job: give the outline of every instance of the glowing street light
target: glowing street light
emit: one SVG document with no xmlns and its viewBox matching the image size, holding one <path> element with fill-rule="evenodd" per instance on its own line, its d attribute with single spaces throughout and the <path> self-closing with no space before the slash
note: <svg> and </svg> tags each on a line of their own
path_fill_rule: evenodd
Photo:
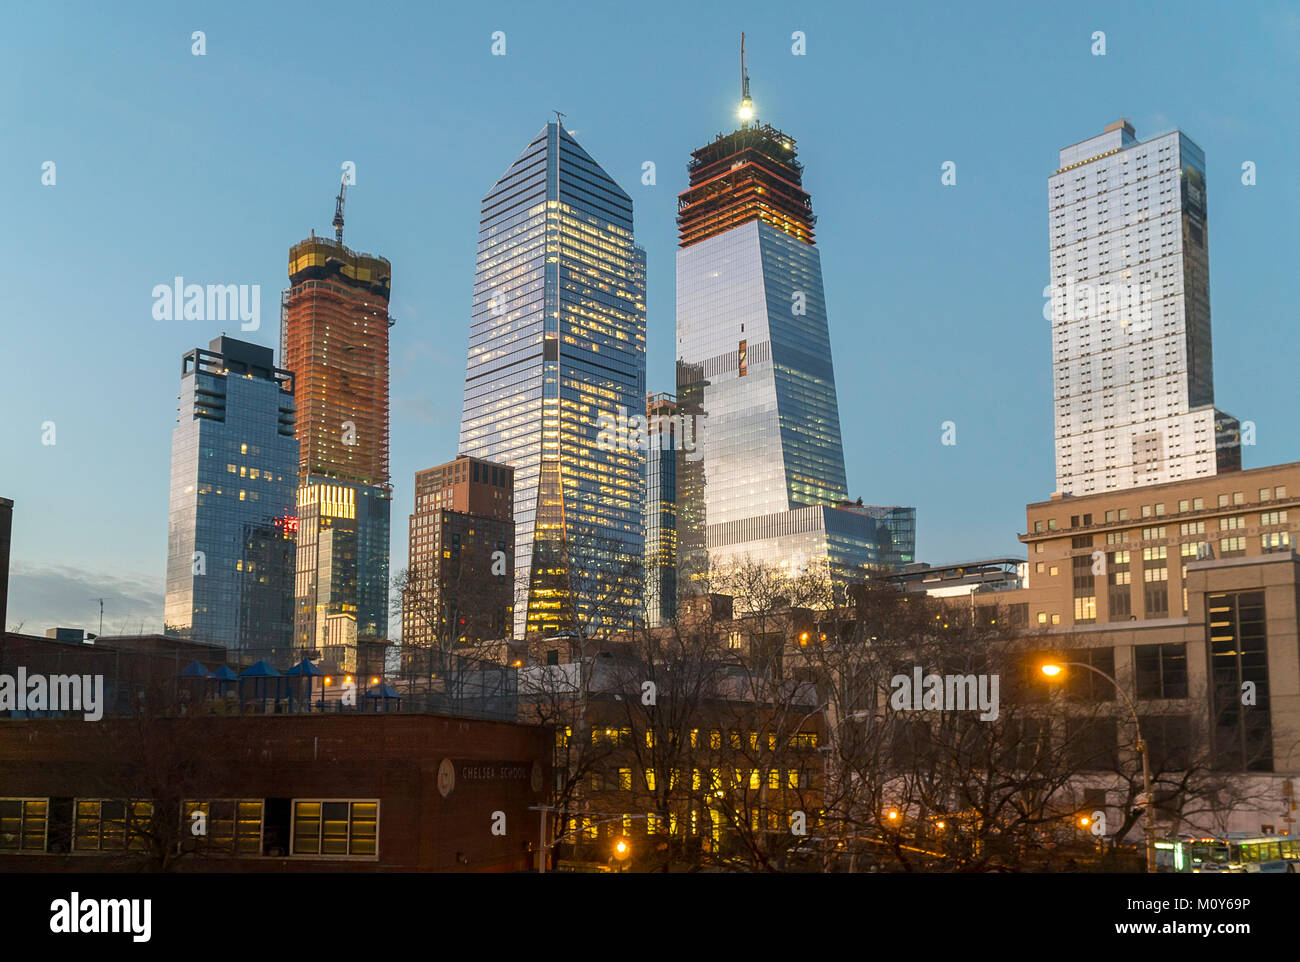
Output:
<svg viewBox="0 0 1300 962">
<path fill-rule="evenodd" d="M 1040 667 L 1043 674 L 1054 680 L 1062 677 L 1065 667 L 1077 667 L 1091 671 L 1110 682 L 1130 710 L 1137 737 L 1136 748 L 1142 760 L 1144 824 L 1146 847 L 1146 865 L 1148 873 L 1157 873 L 1154 814 L 1154 797 L 1152 789 L 1148 748 L 1142 734 L 1136 707 L 1129 695 L 1112 676 L 1089 664 L 1080 662 L 1047 662 Z M 1086 824 L 1087 819 L 1081 819 L 1080 824 Z"/>
</svg>

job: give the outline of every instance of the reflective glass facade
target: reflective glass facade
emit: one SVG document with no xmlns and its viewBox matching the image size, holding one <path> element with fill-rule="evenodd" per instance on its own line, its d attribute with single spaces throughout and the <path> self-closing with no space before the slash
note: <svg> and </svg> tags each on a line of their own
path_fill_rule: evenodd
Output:
<svg viewBox="0 0 1300 962">
<path fill-rule="evenodd" d="M 385 488 L 310 475 L 303 480 L 297 492 L 298 514 L 298 557 L 295 584 L 295 644 L 299 649 L 320 650 L 338 626 L 329 620 L 341 616 L 351 622 L 347 629 L 349 637 L 386 637 L 388 624 L 388 593 L 391 495 Z"/>
<path fill-rule="evenodd" d="M 647 399 L 647 425 L 645 531 L 646 584 L 645 589 L 646 623 L 651 628 L 672 622 L 676 614 L 677 542 L 677 467 L 679 459 L 688 453 L 679 450 L 682 440 L 677 418 L 677 406 L 671 394 L 656 394 Z"/>
<path fill-rule="evenodd" d="M 549 123 L 483 198 L 459 453 L 513 467 L 515 488 L 515 579 L 514 632 L 567 630 L 579 621 L 585 634 L 627 629 L 640 617 L 643 577 L 643 451 L 600 444 L 600 418 L 642 408 L 645 383 L 645 256 L 633 241 L 632 201 L 559 124 Z"/>
<path fill-rule="evenodd" d="M 294 436 L 294 401 L 290 373 L 274 368 L 272 350 L 230 338 L 216 338 L 208 350 L 196 349 L 183 357 L 178 425 L 173 432 L 165 617 L 167 628 L 189 638 L 254 653 L 286 650 L 292 637 L 295 516 L 298 446 Z"/>
<path fill-rule="evenodd" d="M 849 503 L 819 252 L 814 242 L 811 199 L 804 189 L 794 140 L 772 127 L 755 122 L 692 153 L 689 188 L 679 195 L 679 250 L 677 256 L 677 399 L 682 413 L 695 418 L 701 460 L 678 459 L 678 503 L 679 595 L 691 592 L 693 580 L 746 558 L 795 572 L 824 566 L 838 582 L 861 579 L 868 570 L 906 564 L 914 555 L 915 511 L 909 508 L 871 508 Z"/>
<path fill-rule="evenodd" d="M 1238 421 L 1214 408 L 1209 289 L 1205 159 L 1202 150 L 1178 130 L 1140 143 L 1130 125 L 1120 121 L 1101 134 L 1060 151 L 1060 169 L 1049 178 L 1051 301 L 1055 402 L 1057 491 L 1077 495 L 1171 481 L 1241 469 Z"/>
</svg>

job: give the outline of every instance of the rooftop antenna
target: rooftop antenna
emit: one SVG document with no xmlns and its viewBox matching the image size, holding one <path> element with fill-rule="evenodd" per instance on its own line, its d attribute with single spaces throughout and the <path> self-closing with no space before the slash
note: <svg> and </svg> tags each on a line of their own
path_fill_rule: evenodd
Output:
<svg viewBox="0 0 1300 962">
<path fill-rule="evenodd" d="M 104 603 L 105 599 L 101 597 L 101 598 L 90 600 L 97 600 L 99 604 L 99 633 L 97 637 L 103 635 L 103 619 Z"/>
<path fill-rule="evenodd" d="M 342 246 L 344 219 L 344 211 L 346 196 L 347 176 L 346 171 L 341 178 L 340 189 L 336 199 L 336 208 L 332 224 L 335 230 L 336 242 Z"/>
<path fill-rule="evenodd" d="M 563 131 L 563 119 L 565 115 L 561 112 L 557 110 L 553 110 L 557 118 L 557 126 Z"/>
<path fill-rule="evenodd" d="M 746 66 L 745 41 L 745 35 L 742 30 L 741 37 L 741 52 L 740 56 L 742 97 L 739 111 L 739 115 L 742 122 L 742 128 L 746 126 L 748 121 L 753 117 L 753 103 L 750 95 L 749 82 Z"/>
</svg>

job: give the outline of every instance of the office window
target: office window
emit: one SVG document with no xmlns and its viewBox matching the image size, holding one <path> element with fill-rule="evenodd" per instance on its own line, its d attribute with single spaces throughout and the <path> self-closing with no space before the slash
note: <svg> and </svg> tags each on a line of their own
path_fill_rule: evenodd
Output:
<svg viewBox="0 0 1300 962">
<path fill-rule="evenodd" d="M 152 802 L 99 799 L 77 799 L 73 846 L 74 851 L 147 851 L 153 812 Z"/>
<path fill-rule="evenodd" d="M 1245 556 L 1245 541 L 1244 537 L 1232 537 L 1220 540 L 1220 558 L 1235 557 Z"/>
<path fill-rule="evenodd" d="M 1076 667 L 1067 669 L 1066 688 L 1068 696 L 1074 700 L 1092 702 L 1110 702 L 1116 697 L 1113 684 L 1092 671 Z M 1109 647 L 1070 649 L 1068 660 L 1085 663 L 1109 675 L 1114 678 L 1114 649 Z"/>
<path fill-rule="evenodd" d="M 1034 523 L 1034 533 L 1042 533 L 1044 529 L 1044 522 L 1041 520 L 1036 520 Z"/>
<path fill-rule="evenodd" d="M 292 834 L 292 854 L 299 855 L 341 857 L 377 856 L 377 828 L 379 804 L 377 800 L 295 800 Z"/>
<path fill-rule="evenodd" d="M 1049 575 L 1053 577 L 1059 575 L 1059 567 L 1055 565 L 1051 565 L 1049 571 Z"/>
<path fill-rule="evenodd" d="M 1283 499 L 1287 497 L 1286 486 L 1276 486 L 1274 489 L 1274 497 L 1277 499 Z"/>
<path fill-rule="evenodd" d="M 1266 501 L 1271 499 L 1272 493 L 1270 488 L 1260 488 L 1258 491 L 1258 501 Z"/>
<path fill-rule="evenodd" d="M 1071 516 L 1071 527 L 1073 528 L 1079 526 L 1079 520 L 1080 520 L 1078 515 L 1073 515 L 1075 516 Z"/>
<path fill-rule="evenodd" d="M 1215 764 L 1217 768 L 1232 770 L 1272 771 L 1272 762 L 1266 613 L 1264 591 L 1250 591 L 1210 595 L 1206 597 L 1214 727 Z M 1241 702 L 1242 686 L 1247 680 L 1254 683 L 1256 700 L 1254 706 L 1243 706 Z"/>
<path fill-rule="evenodd" d="M 1229 502 L 1229 496 L 1226 494 L 1220 494 L 1217 499 L 1218 507 L 1224 507 L 1228 506 Z"/>
<path fill-rule="evenodd" d="M 1198 497 L 1193 499 L 1193 503 L 1192 506 L 1193 510 L 1203 510 L 1204 506 L 1204 498 Z"/>
<path fill-rule="evenodd" d="M 1053 613 L 1051 616 L 1051 625 L 1060 625 L 1060 617 L 1061 617 L 1059 613 Z"/>
<path fill-rule="evenodd" d="M 228 800 L 188 800 L 182 803 L 181 836 L 185 839 L 193 839 L 197 850 L 210 854 L 261 855 L 262 847 L 263 801 L 259 800 Z M 193 827 L 201 821 L 193 817 L 200 813 L 206 825 L 206 835 L 194 835 Z"/>
<path fill-rule="evenodd" d="M 1232 503 L 1235 505 L 1239 505 L 1244 504 L 1244 492 L 1233 492 Z"/>
<path fill-rule="evenodd" d="M 1154 512 L 1156 516 L 1163 516 L 1165 513 L 1165 503 L 1156 503 L 1154 506 Z"/>
<path fill-rule="evenodd" d="M 1105 522 L 1112 522 L 1116 520 L 1116 513 L 1113 509 L 1105 512 Z"/>
<path fill-rule="evenodd" d="M 1219 530 L 1237 530 L 1246 526 L 1246 520 L 1244 516 L 1235 516 L 1220 519 Z"/>
<path fill-rule="evenodd" d="M 1118 510 L 1118 520 L 1123 521 L 1128 520 L 1128 511 L 1125 507 Z"/>
<path fill-rule="evenodd" d="M 1187 499 L 1183 499 L 1179 501 L 1179 507 L 1178 509 L 1180 513 L 1186 512 L 1190 510 L 1190 501 Z"/>
<path fill-rule="evenodd" d="M 45 851 L 49 803 L 47 798 L 2 798 L 0 802 L 0 851 L 23 851 L 34 852 Z"/>
<path fill-rule="evenodd" d="M 618 786 L 621 791 L 630 791 L 632 788 L 632 772 L 631 768 L 618 768 Z"/>
<path fill-rule="evenodd" d="M 1045 547 L 1042 542 L 1036 542 L 1034 548 L 1035 546 L 1035 553 L 1044 553 Z"/>
<path fill-rule="evenodd" d="M 1045 570 L 1045 562 L 1035 562 L 1035 573 L 1042 574 Z"/>
<path fill-rule="evenodd" d="M 1186 645 L 1182 643 L 1140 645 L 1134 646 L 1135 682 L 1138 697 L 1144 699 L 1178 699 L 1187 697 L 1188 689 Z"/>
<path fill-rule="evenodd" d="M 1036 617 L 1037 619 L 1037 624 L 1044 625 L 1048 623 L 1048 618 L 1046 612 L 1038 612 Z"/>
<path fill-rule="evenodd" d="M 1282 510 L 1262 513 L 1260 519 L 1260 524 L 1266 526 L 1284 524 L 1287 522 L 1287 511 Z"/>
<path fill-rule="evenodd" d="M 1047 520 L 1047 526 L 1048 530 L 1057 530 L 1057 522 L 1055 518 Z"/>
<path fill-rule="evenodd" d="M 1118 725 L 1114 719 L 1104 718 L 1071 717 L 1066 719 L 1066 755 L 1069 763 L 1075 770 L 1094 771 L 1113 771 L 1118 767 L 1119 761 Z M 1081 674 L 1091 675 L 1093 673 L 1079 670 Z"/>
<path fill-rule="evenodd" d="M 1261 535 L 1261 549 L 1265 551 L 1276 551 L 1290 548 L 1290 543 L 1289 533 L 1285 531 L 1265 533 Z"/>
</svg>

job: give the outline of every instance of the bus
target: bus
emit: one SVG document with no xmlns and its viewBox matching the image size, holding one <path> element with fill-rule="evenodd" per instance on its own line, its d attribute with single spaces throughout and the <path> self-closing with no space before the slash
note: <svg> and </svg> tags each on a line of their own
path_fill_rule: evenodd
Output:
<svg viewBox="0 0 1300 962">
<path fill-rule="evenodd" d="M 1300 838 L 1287 835 L 1266 835 L 1254 836 L 1232 833 L 1224 837 L 1184 837 L 1176 839 L 1157 840 L 1156 845 L 1157 871 L 1193 873 L 1278 871 L 1295 872 L 1300 869 Z"/>
</svg>

